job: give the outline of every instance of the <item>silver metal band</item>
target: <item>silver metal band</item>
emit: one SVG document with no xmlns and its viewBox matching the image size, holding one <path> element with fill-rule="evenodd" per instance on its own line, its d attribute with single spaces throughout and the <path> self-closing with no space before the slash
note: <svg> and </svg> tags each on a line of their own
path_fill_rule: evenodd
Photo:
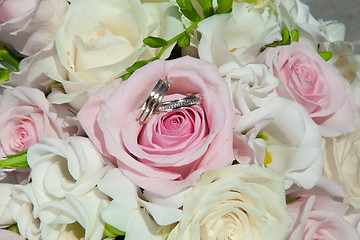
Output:
<svg viewBox="0 0 360 240">
<path fill-rule="evenodd" d="M 198 94 L 193 94 L 176 100 L 170 101 L 166 101 L 161 103 L 157 110 L 157 111 L 162 112 L 168 112 L 180 109 L 183 109 L 188 108 L 195 105 L 200 104 L 202 98 L 201 98 L 200 94 L 196 93 Z"/>
<path fill-rule="evenodd" d="M 159 106 L 161 101 L 165 95 L 168 90 L 170 86 L 166 80 L 164 80 L 160 79 L 155 86 L 147 99 L 140 110 L 138 116 L 137 115 L 137 120 L 141 122 L 146 123 L 147 121 L 154 112 L 158 107 Z"/>
<path fill-rule="evenodd" d="M 142 123 L 146 123 L 150 118 L 154 112 L 169 112 L 180 109 L 184 109 L 201 103 L 202 97 L 198 94 L 191 94 L 185 97 L 176 100 L 161 102 L 163 98 L 167 92 L 170 86 L 168 82 L 165 80 L 160 79 L 152 90 L 146 101 L 145 101 L 140 110 L 137 117 L 137 120 Z"/>
</svg>

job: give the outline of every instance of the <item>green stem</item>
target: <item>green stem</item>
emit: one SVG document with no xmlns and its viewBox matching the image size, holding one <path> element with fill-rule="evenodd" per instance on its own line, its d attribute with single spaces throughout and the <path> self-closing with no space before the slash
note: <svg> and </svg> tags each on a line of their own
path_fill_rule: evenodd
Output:
<svg viewBox="0 0 360 240">
<path fill-rule="evenodd" d="M 169 40 L 167 40 L 167 45 L 161 48 L 159 52 L 158 53 L 155 58 L 157 59 L 161 58 L 160 57 L 169 46 L 170 45 L 179 39 L 179 37 L 184 33 L 182 32 L 180 33 Z M 203 19 L 200 20 L 193 23 L 186 29 L 185 30 L 184 32 L 190 33 L 198 24 L 199 22 L 203 20 Z"/>
</svg>

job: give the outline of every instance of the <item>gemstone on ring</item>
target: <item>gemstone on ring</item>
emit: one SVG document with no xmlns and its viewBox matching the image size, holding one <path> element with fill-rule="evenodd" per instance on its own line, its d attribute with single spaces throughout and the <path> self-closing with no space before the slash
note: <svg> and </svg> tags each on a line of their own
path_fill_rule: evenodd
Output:
<svg viewBox="0 0 360 240">
<path fill-rule="evenodd" d="M 195 93 L 197 94 L 192 94 L 183 98 L 177 99 L 178 100 L 168 101 L 162 102 L 158 108 L 157 111 L 162 112 L 168 112 L 176 110 L 188 108 L 192 106 L 200 104 L 202 98 L 199 93 Z"/>
<path fill-rule="evenodd" d="M 137 120 L 143 123 L 146 123 L 147 121 L 158 107 L 159 107 L 160 103 L 168 90 L 170 86 L 166 80 L 164 80 L 160 79 L 155 86 L 151 92 L 149 96 L 142 106 L 137 117 Z"/>
</svg>

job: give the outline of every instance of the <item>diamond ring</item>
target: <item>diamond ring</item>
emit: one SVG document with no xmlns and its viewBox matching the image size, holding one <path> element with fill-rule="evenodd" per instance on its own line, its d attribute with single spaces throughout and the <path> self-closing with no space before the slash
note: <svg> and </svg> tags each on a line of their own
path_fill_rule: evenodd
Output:
<svg viewBox="0 0 360 240">
<path fill-rule="evenodd" d="M 171 101 L 166 101 L 161 103 L 157 110 L 157 111 L 162 112 L 168 112 L 176 110 L 188 108 L 195 105 L 200 104 L 202 98 L 201 98 L 200 94 L 196 93 L 198 94 L 193 94 L 186 96 L 186 97 Z"/>
</svg>

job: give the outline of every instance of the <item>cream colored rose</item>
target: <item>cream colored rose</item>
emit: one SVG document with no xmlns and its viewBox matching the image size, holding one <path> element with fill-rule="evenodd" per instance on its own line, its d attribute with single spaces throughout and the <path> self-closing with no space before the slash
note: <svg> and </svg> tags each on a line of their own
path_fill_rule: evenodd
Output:
<svg viewBox="0 0 360 240">
<path fill-rule="evenodd" d="M 61 83 L 63 88 L 52 95 L 51 100 L 56 103 L 70 102 L 78 110 L 86 100 L 87 96 L 105 83 L 114 80 L 124 73 L 126 68 L 130 67 L 134 62 L 140 59 L 149 59 L 156 55 L 156 50 L 146 47 L 142 40 L 150 35 L 169 39 L 183 30 L 181 22 L 177 18 L 178 11 L 171 3 L 141 4 L 140 0 L 102 0 L 100 5 L 98 0 L 78 0 L 71 3 L 65 17 L 64 23 L 58 30 L 55 38 L 56 48 L 56 53 L 40 62 L 40 68 L 51 78 Z"/>
<path fill-rule="evenodd" d="M 235 239 L 239 240 L 246 239 L 258 240 L 272 239 L 284 239 L 290 230 L 291 222 L 291 217 L 287 211 L 285 203 L 284 179 L 280 176 L 270 171 L 255 165 L 246 166 L 244 165 L 233 165 L 233 166 L 208 172 L 203 175 L 192 191 L 185 196 L 182 219 L 170 234 L 168 240 L 181 239 L 191 240 L 200 239 L 204 240 L 209 239 Z"/>
<path fill-rule="evenodd" d="M 360 158 L 360 130 L 353 132 L 353 133 L 336 138 L 329 138 L 323 140 L 324 155 L 324 176 L 337 181 L 346 192 L 349 196 L 349 201 L 351 205 L 358 209 L 360 208 L 360 184 L 359 180 Z"/>
</svg>

